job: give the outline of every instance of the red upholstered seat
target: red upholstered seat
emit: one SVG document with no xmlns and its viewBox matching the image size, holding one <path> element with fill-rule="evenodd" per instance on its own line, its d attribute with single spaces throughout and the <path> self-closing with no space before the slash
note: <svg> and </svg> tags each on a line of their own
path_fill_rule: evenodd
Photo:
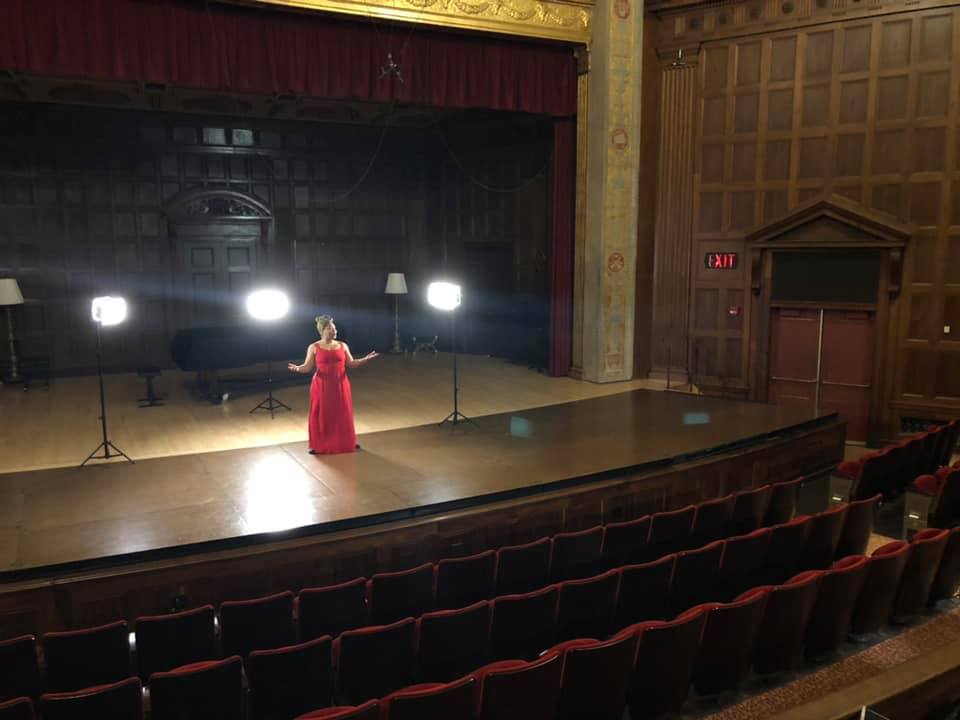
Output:
<svg viewBox="0 0 960 720">
<path fill-rule="evenodd" d="M 861 468 L 855 480 L 850 495 L 850 499 L 865 499 L 879 493 L 890 496 L 894 481 L 891 472 L 890 448 L 886 448 L 878 452 L 865 454 L 860 460 Z"/>
<path fill-rule="evenodd" d="M 769 528 L 760 528 L 745 535 L 732 537 L 726 540 L 718 579 L 719 597 L 724 600 L 730 599 L 747 589 L 762 582 L 761 571 L 765 568 L 770 544 L 771 532 Z"/>
<path fill-rule="evenodd" d="M 766 514 L 771 498 L 771 485 L 764 485 L 756 488 L 744 490 L 736 493 L 733 513 L 728 531 L 729 535 L 742 535 L 753 531 L 760 527 Z"/>
<path fill-rule="evenodd" d="M 852 614 L 868 570 L 868 559 L 861 556 L 851 556 L 837 561 L 831 568 L 823 572 L 818 594 L 807 626 L 805 651 L 808 658 L 814 660 L 834 653 L 849 633 Z"/>
<path fill-rule="evenodd" d="M 0 701 L 0 720 L 34 720 L 35 717 L 32 700 L 28 697 L 18 697 L 4 701 Z"/>
<path fill-rule="evenodd" d="M 470 675 L 447 684 L 435 683 L 415 686 L 394 692 L 381 701 L 381 720 L 472 720 L 475 703 L 475 693 L 476 679 Z"/>
<path fill-rule="evenodd" d="M 298 717 L 297 720 L 380 720 L 380 708 L 378 700 L 371 700 L 359 706 L 341 706 L 315 710 Z"/>
<path fill-rule="evenodd" d="M 720 540 L 698 549 L 678 552 L 672 585 L 672 605 L 674 613 L 681 612 L 703 601 L 716 591 L 722 557 L 726 541 Z"/>
<path fill-rule="evenodd" d="M 847 510 L 835 553 L 835 557 L 845 557 L 849 555 L 863 554 L 866 550 L 869 539 L 873 529 L 875 515 L 883 497 L 878 493 L 872 497 L 847 503 Z"/>
<path fill-rule="evenodd" d="M 614 568 L 633 563 L 643 562 L 647 557 L 651 517 L 647 515 L 637 519 L 624 522 L 610 523 L 605 526 L 602 553 L 602 562 L 606 568 Z"/>
<path fill-rule="evenodd" d="M 343 704 L 360 703 L 373 698 L 383 697 L 415 682 L 416 673 L 416 624 L 414 618 L 408 618 L 389 625 L 369 627 L 346 631 L 334 641 L 334 663 L 338 669 L 336 695 L 337 701 Z"/>
<path fill-rule="evenodd" d="M 374 574 L 368 583 L 368 599 L 370 610 L 371 622 L 376 625 L 383 625 L 408 617 L 416 617 L 434 608 L 434 571 L 432 563 L 425 563 L 417 567 L 402 571 Z"/>
<path fill-rule="evenodd" d="M 540 590 L 524 594 L 502 596 L 495 598 L 492 604 L 492 616 L 490 640 L 490 656 L 499 660 L 535 658 L 541 651 L 554 644 L 556 635 L 557 605 L 560 592 L 555 584 Z"/>
<path fill-rule="evenodd" d="M 40 711 L 44 720 L 84 720 L 96 718 L 108 718 L 112 720 L 142 720 L 142 687 L 139 677 L 131 677 L 119 682 L 87 688 L 73 692 L 44 694 L 40 700 Z"/>
<path fill-rule="evenodd" d="M 673 511 L 658 512 L 652 515 L 648 551 L 650 559 L 655 559 L 667 554 L 689 547 L 692 537 L 692 531 L 696 510 L 695 505 L 690 505 Z"/>
<path fill-rule="evenodd" d="M 218 653 L 216 635 L 214 607 L 208 604 L 194 609 L 166 615 L 138 617 L 134 624 L 136 642 L 138 674 L 146 681 L 153 672 L 164 671 L 195 662 L 217 658 Z"/>
<path fill-rule="evenodd" d="M 368 624 L 368 614 L 365 578 L 357 578 L 346 582 L 330 586 L 302 589 L 297 598 L 297 608 L 300 636 L 303 641 L 328 635 L 334 638 L 347 630 L 358 628 Z"/>
<path fill-rule="evenodd" d="M 235 720 L 242 717 L 244 706 L 242 675 L 242 661 L 238 655 L 221 660 L 199 662 L 152 675 L 149 682 L 151 707 L 151 720 Z"/>
<path fill-rule="evenodd" d="M 794 517 L 800 489 L 804 481 L 803 476 L 792 480 L 777 482 L 770 485 L 770 498 L 766 513 L 762 524 L 769 526 L 788 522 Z"/>
<path fill-rule="evenodd" d="M 801 658 L 805 631 L 817 594 L 822 571 L 808 571 L 797 575 L 781 585 L 767 586 L 760 588 L 767 591 L 767 602 L 756 641 L 753 658 L 754 669 L 758 674 L 765 675 L 792 671 Z"/>
<path fill-rule="evenodd" d="M 42 640 L 47 669 L 47 689 L 52 692 L 66 692 L 119 681 L 131 676 L 128 626 L 125 621 L 117 621 L 106 625 L 74 631 L 46 633 Z"/>
<path fill-rule="evenodd" d="M 542 587 L 548 583 L 551 544 L 549 538 L 542 538 L 534 542 L 518 545 L 501 547 L 498 552 L 497 577 L 496 591 L 498 595 L 523 593 Z"/>
<path fill-rule="evenodd" d="M 704 501 L 696 505 L 696 509 L 692 531 L 690 547 L 698 547 L 722 538 L 730 522 L 734 507 L 735 497 L 732 493 L 724 497 Z"/>
<path fill-rule="evenodd" d="M 616 613 L 616 626 L 623 627 L 644 620 L 665 618 L 670 608 L 672 583 L 677 555 L 671 554 L 654 561 L 623 567 L 620 572 L 620 582 Z"/>
<path fill-rule="evenodd" d="M 602 638 L 608 635 L 613 626 L 617 602 L 620 574 L 619 570 L 611 570 L 601 575 L 579 580 L 570 580 L 560 583 L 557 616 L 557 637 L 561 640 L 580 638 Z"/>
<path fill-rule="evenodd" d="M 599 569 L 604 531 L 602 525 L 582 531 L 556 534 L 551 539 L 551 550 L 550 571 L 553 582 L 586 577 L 592 575 Z"/>
<path fill-rule="evenodd" d="M 893 604 L 909 556 L 910 544 L 900 541 L 894 541 L 886 544 L 874 551 L 870 558 L 869 568 L 861 591 L 853 612 L 850 631 L 852 635 L 858 636 L 876 632 L 890 620 Z"/>
<path fill-rule="evenodd" d="M 949 469 L 941 469 L 935 474 L 927 474 L 916 477 L 911 486 L 911 490 L 927 495 L 934 496 L 939 495 L 945 480 L 949 473 Z"/>
<path fill-rule="evenodd" d="M 560 697 L 562 669 L 562 658 L 557 652 L 548 652 L 533 662 L 509 661 L 494 663 L 478 670 L 475 674 L 478 682 L 476 710 L 476 720 L 555 720 Z"/>
<path fill-rule="evenodd" d="M 580 720 L 587 718 L 598 720 L 620 720 L 625 708 L 630 681 L 633 671 L 639 636 L 634 630 L 627 630 L 604 642 L 583 639 L 570 641 L 554 647 L 554 651 L 560 652 L 563 658 L 563 669 L 560 708 L 557 720 Z"/>
<path fill-rule="evenodd" d="M 960 527 L 952 529 L 943 555 L 940 562 L 930 593 L 929 600 L 930 605 L 951 598 L 956 595 L 960 584 Z"/>
<path fill-rule="evenodd" d="M 495 594 L 497 557 L 496 551 L 489 550 L 469 556 L 439 560 L 435 568 L 436 608 L 441 609 L 462 608 L 482 600 L 491 599 Z"/>
<path fill-rule="evenodd" d="M 223 602 L 220 607 L 221 646 L 223 655 L 238 655 L 244 658 L 251 651 L 285 646 L 295 643 L 295 634 L 293 614 L 294 594 L 289 591 L 249 600 Z"/>
<path fill-rule="evenodd" d="M 632 718 L 653 718 L 668 712 L 678 712 L 687 698 L 706 616 L 703 608 L 689 610 L 671 621 L 653 621 L 640 623 L 631 627 L 639 634 L 638 649 L 629 701 Z"/>
<path fill-rule="evenodd" d="M 936 499 L 931 514 L 931 521 L 934 526 L 943 528 L 952 527 L 960 523 L 960 469 L 953 468 L 950 472 L 945 474 L 944 480 L 939 494 Z"/>
<path fill-rule="evenodd" d="M 417 620 L 419 671 L 420 682 L 448 682 L 465 675 L 487 662 L 489 651 L 490 602 L 481 601 L 465 608 L 427 613 Z"/>
<path fill-rule="evenodd" d="M 851 480 L 856 480 L 862 471 L 863 464 L 862 461 L 864 457 L 874 453 L 868 453 L 859 459 L 853 460 L 846 460 L 840 463 L 837 468 L 833 471 L 835 475 Z"/>
<path fill-rule="evenodd" d="M 801 566 L 812 521 L 810 516 L 797 516 L 790 521 L 770 527 L 770 542 L 768 550 L 768 561 L 764 570 L 765 582 L 776 585 L 781 583 L 795 575 Z"/>
<path fill-rule="evenodd" d="M 934 580 L 950 536 L 950 531 L 931 528 L 918 532 L 914 537 L 893 605 L 892 620 L 897 623 L 904 623 L 913 619 L 922 612 L 927 603 Z"/>
<path fill-rule="evenodd" d="M 751 667 L 758 632 L 760 628 L 767 599 L 767 590 L 755 589 L 744 594 L 734 602 L 706 605 L 706 619 L 693 674 L 693 683 L 698 695 L 712 695 L 740 688 Z"/>
<path fill-rule="evenodd" d="M 802 561 L 805 569 L 815 568 L 820 569 L 829 568 L 833 562 L 838 544 L 842 533 L 847 511 L 847 504 L 842 504 L 827 509 L 812 516 L 804 550 L 804 557 Z"/>
<path fill-rule="evenodd" d="M 6 640 L 0 641 L 0 702 L 21 697 L 36 697 L 40 694 L 41 686 L 40 673 L 36 648 L 36 638 L 32 635 L 23 635 Z"/>
<path fill-rule="evenodd" d="M 329 706 L 332 702 L 334 683 L 334 670 L 332 664 L 332 639 L 328 636 L 285 647 L 251 652 L 246 662 L 247 677 L 250 693 L 250 720 L 282 720 L 318 708 Z"/>
</svg>

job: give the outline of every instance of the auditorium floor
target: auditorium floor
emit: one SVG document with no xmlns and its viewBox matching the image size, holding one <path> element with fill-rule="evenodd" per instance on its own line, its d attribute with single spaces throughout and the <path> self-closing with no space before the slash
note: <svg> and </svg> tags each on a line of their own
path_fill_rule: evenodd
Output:
<svg viewBox="0 0 960 720">
<path fill-rule="evenodd" d="M 135 460 L 305 441 L 309 394 L 308 377 L 296 385 L 280 388 L 275 395 L 292 408 L 271 419 L 269 413 L 248 413 L 261 400 L 263 393 L 235 396 L 220 406 L 199 399 L 192 373 L 169 371 L 155 381 L 157 391 L 167 393 L 166 406 L 138 409 L 137 398 L 144 396 L 145 384 L 134 374 L 108 375 L 106 385 L 110 440 Z M 56 379 L 48 390 L 0 386 L 0 473 L 77 465 L 100 443 L 99 405 L 96 376 Z M 351 371 L 357 432 L 366 433 L 419 425 L 442 419 L 452 408 L 451 356 L 420 355 L 416 357 L 386 355 L 365 367 Z M 498 358 L 459 355 L 460 410 L 473 417 L 608 395 L 650 386 L 646 380 L 604 384 L 550 377 Z M 286 380 L 299 378 L 275 368 Z"/>
</svg>

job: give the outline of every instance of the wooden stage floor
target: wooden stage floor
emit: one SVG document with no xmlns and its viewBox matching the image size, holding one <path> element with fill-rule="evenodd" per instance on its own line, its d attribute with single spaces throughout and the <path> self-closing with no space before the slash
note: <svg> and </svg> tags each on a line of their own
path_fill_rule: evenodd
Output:
<svg viewBox="0 0 960 720">
<path fill-rule="evenodd" d="M 169 548 L 221 542 L 257 542 L 290 536 L 404 518 L 549 489 L 559 482 L 595 479 L 611 472 L 663 461 L 681 461 L 731 445 L 755 442 L 816 420 L 807 415 L 769 405 L 727 401 L 683 394 L 639 390 L 598 398 L 486 416 L 455 430 L 433 424 L 361 435 L 362 452 L 336 456 L 310 456 L 302 442 L 144 460 L 134 465 L 116 464 L 15 473 L 0 476 L 0 570 L 10 579 L 21 571 L 106 558 L 146 559 Z"/>
</svg>

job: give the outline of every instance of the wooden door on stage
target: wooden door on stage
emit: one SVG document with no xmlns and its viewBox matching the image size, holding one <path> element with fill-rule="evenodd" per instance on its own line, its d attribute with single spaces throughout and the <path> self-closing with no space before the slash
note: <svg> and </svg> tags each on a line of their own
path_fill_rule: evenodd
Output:
<svg viewBox="0 0 960 720">
<path fill-rule="evenodd" d="M 187 327 L 219 326 L 231 324 L 242 318 L 245 297 L 252 285 L 256 267 L 256 253 L 258 237 L 192 237 L 183 243 L 184 270 L 184 284 L 187 291 Z"/>
<path fill-rule="evenodd" d="M 871 379 L 873 374 L 874 316 L 871 312 L 804 308 L 776 308 L 772 313 L 769 397 L 778 404 L 798 406 L 817 413 L 838 412 L 847 423 L 848 440 L 863 441 L 867 438 L 870 411 Z"/>
</svg>

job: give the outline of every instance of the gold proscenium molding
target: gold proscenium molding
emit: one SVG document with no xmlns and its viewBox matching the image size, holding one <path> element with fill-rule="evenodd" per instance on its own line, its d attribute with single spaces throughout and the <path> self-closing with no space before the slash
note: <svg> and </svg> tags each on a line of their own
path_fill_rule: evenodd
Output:
<svg viewBox="0 0 960 720">
<path fill-rule="evenodd" d="M 443 27 L 547 39 L 586 44 L 590 38 L 594 0 L 295 0 L 219 0 L 225 2 L 250 6 L 278 6 L 439 26 Z"/>
</svg>

